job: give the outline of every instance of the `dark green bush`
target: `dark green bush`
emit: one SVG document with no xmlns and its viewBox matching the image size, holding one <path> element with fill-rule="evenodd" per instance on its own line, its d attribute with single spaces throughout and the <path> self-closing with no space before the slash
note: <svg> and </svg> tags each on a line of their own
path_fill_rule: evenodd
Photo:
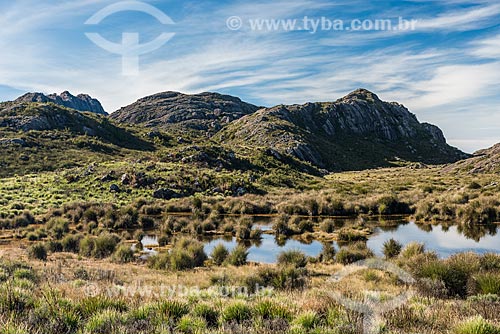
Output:
<svg viewBox="0 0 500 334">
<path fill-rule="evenodd" d="M 171 269 L 176 270 L 181 270 L 190 269 L 196 267 L 200 267 L 204 265 L 204 261 L 207 259 L 207 255 L 205 254 L 203 244 L 195 239 L 183 238 L 175 242 L 171 252 L 169 261 Z"/>
<path fill-rule="evenodd" d="M 28 248 L 28 257 L 31 259 L 35 259 L 45 261 L 47 260 L 47 250 L 44 244 L 40 243 L 36 243 Z"/>
<path fill-rule="evenodd" d="M 319 260 L 322 262 L 328 262 L 333 261 L 335 260 L 336 252 L 336 251 L 332 243 L 324 243 L 322 249 L 321 253 L 319 255 Z"/>
<path fill-rule="evenodd" d="M 87 257 L 104 258 L 112 255 L 120 239 L 117 235 L 105 233 L 97 237 L 87 236 L 81 239 L 79 245 L 79 253 L 82 255 Z"/>
<path fill-rule="evenodd" d="M 69 222 L 67 219 L 63 218 L 51 218 L 47 223 L 47 229 L 52 236 L 56 239 L 61 239 L 65 234 L 69 232 Z"/>
<path fill-rule="evenodd" d="M 386 258 L 389 259 L 396 257 L 399 255 L 402 249 L 402 244 L 391 238 L 391 239 L 383 243 L 383 252 Z"/>
<path fill-rule="evenodd" d="M 128 263 L 134 261 L 134 253 L 129 245 L 125 244 L 119 246 L 113 254 L 112 259 L 114 262 L 119 263 Z"/>
<path fill-rule="evenodd" d="M 246 303 L 242 302 L 236 302 L 232 304 L 227 306 L 223 310 L 221 315 L 221 319 L 223 324 L 234 323 L 232 322 L 239 323 L 243 323 L 243 322 L 251 319 L 252 315 L 252 311 L 250 307 Z"/>
<path fill-rule="evenodd" d="M 291 265 L 297 268 L 302 268 L 306 266 L 308 262 L 308 259 L 306 255 L 300 251 L 296 250 L 291 250 L 289 251 L 284 251 L 279 254 L 277 258 L 277 263 L 280 265 L 284 265 L 286 266 Z"/>
<path fill-rule="evenodd" d="M 366 243 L 362 242 L 355 242 L 357 243 L 347 246 L 341 248 L 336 255 L 336 261 L 342 264 L 346 265 L 362 260 L 369 258 L 374 256 L 373 252 L 367 247 Z"/>
<path fill-rule="evenodd" d="M 149 217 L 145 216 L 141 216 L 140 219 L 140 224 L 141 228 L 146 229 L 151 229 L 155 227 L 155 223 L 153 219 Z"/>
<path fill-rule="evenodd" d="M 229 252 L 223 244 L 217 244 L 219 245 L 215 246 L 211 254 L 211 257 L 213 261 L 216 265 L 222 265 L 226 259 L 229 254 Z"/>
<path fill-rule="evenodd" d="M 79 251 L 80 238 L 82 238 L 78 235 L 68 235 L 63 238 L 61 242 L 62 248 L 64 252 L 69 252 L 78 253 Z"/>
<path fill-rule="evenodd" d="M 197 304 L 196 304 L 193 310 L 193 315 L 202 318 L 206 321 L 208 327 L 213 328 L 217 327 L 218 323 L 219 316 L 219 312 L 215 309 L 213 305 L 203 303 L 199 303 Z"/>
<path fill-rule="evenodd" d="M 120 240 L 119 236 L 112 234 L 106 233 L 98 236 L 95 240 L 95 247 L 91 255 L 96 258 L 104 258 L 110 256 L 114 252 L 117 245 Z"/>
<path fill-rule="evenodd" d="M 231 264 L 229 265 L 240 266 L 245 265 L 247 263 L 248 251 L 246 247 L 242 245 L 238 245 L 230 252 L 226 260 L 226 263 Z"/>
</svg>

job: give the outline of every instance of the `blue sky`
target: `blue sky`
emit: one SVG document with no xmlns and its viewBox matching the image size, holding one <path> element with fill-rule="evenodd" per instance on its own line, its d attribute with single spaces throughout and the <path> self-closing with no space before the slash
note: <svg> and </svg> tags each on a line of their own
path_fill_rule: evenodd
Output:
<svg viewBox="0 0 500 334">
<path fill-rule="evenodd" d="M 168 15 L 176 24 L 164 25 L 145 13 L 127 11 L 109 16 L 95 27 L 84 24 L 96 11 L 120 1 L 94 0 L 68 1 L 0 0 L 0 100 L 11 99 L 27 91 L 87 93 L 99 99 L 107 111 L 111 112 L 144 96 L 162 91 L 173 90 L 189 93 L 212 91 L 236 95 L 249 102 L 266 106 L 314 101 L 332 101 L 359 87 L 370 89 L 383 99 L 402 103 L 418 116 L 419 120 L 433 123 L 441 127 L 450 143 L 469 152 L 500 142 L 500 3 L 496 0 L 435 0 L 381 1 L 356 0 L 318 1 L 306 0 L 278 1 L 144 1 Z M 250 20 L 279 19 L 301 19 L 305 16 L 314 19 L 344 20 L 346 26 L 353 20 L 405 19 L 417 21 L 414 31 L 324 31 L 251 30 Z M 164 32 L 175 33 L 174 37 L 159 49 L 140 57 L 140 73 L 134 76 L 123 76 L 120 57 L 98 47 L 85 36 L 85 32 L 94 32 L 113 42 L 119 42 L 123 32 L 139 32 L 141 43 L 149 42 Z M 230 16 L 241 17 L 242 27 L 236 31 L 229 29 L 226 23 Z"/>
</svg>

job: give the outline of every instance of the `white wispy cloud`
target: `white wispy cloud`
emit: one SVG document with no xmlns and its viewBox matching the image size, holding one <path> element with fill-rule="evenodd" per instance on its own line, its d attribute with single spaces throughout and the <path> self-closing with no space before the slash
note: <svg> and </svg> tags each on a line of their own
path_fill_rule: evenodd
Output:
<svg viewBox="0 0 500 334">
<path fill-rule="evenodd" d="M 500 59 L 500 34 L 499 34 L 492 37 L 477 41 L 471 44 L 473 47 L 471 51 L 471 55 L 483 58 L 487 58 Z"/>
<path fill-rule="evenodd" d="M 498 19 L 497 17 L 500 13 L 500 3 L 483 6 L 477 8 L 454 11 L 444 13 L 436 17 L 419 19 L 417 25 L 417 30 L 441 30 L 445 31 L 450 30 L 455 30 L 464 31 L 481 27 L 488 25 L 494 25 L 498 24 Z"/>
</svg>

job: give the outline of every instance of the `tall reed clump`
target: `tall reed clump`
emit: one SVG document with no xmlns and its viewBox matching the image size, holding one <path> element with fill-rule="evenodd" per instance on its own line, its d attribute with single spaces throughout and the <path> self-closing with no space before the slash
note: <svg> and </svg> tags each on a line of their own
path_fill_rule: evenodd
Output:
<svg viewBox="0 0 500 334">
<path fill-rule="evenodd" d="M 248 252 L 247 248 L 243 245 L 239 244 L 241 245 L 236 246 L 228 255 L 225 261 L 228 264 L 236 266 L 242 266 L 246 264 L 247 262 Z"/>
<path fill-rule="evenodd" d="M 453 333 L 456 334 L 500 334 L 500 327 L 495 325 L 490 322 L 479 316 L 480 317 L 474 317 L 461 322 L 455 326 Z"/>
<path fill-rule="evenodd" d="M 169 268 L 173 270 L 182 270 L 194 268 L 203 266 L 207 256 L 204 250 L 203 243 L 200 242 L 194 239 L 186 238 L 182 238 L 175 242 L 170 255 Z"/>
<path fill-rule="evenodd" d="M 391 238 L 391 239 L 383 243 L 383 252 L 387 260 L 388 259 L 389 259 L 397 257 L 400 253 L 402 249 L 402 244 Z"/>
<path fill-rule="evenodd" d="M 222 244 L 217 244 L 219 245 L 215 246 L 210 256 L 211 256 L 213 262 L 217 265 L 222 265 L 227 258 L 229 254 L 229 252 L 226 247 Z"/>
</svg>

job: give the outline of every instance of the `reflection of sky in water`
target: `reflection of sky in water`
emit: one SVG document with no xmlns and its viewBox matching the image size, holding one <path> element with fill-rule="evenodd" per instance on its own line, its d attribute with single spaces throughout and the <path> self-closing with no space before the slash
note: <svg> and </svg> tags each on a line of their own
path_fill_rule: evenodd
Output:
<svg viewBox="0 0 500 334">
<path fill-rule="evenodd" d="M 493 236 L 487 234 L 481 238 L 479 242 L 468 238 L 457 231 L 457 226 L 450 226 L 446 232 L 441 226 L 432 226 L 432 230 L 427 232 L 421 229 L 413 223 L 404 225 L 400 225 L 395 231 L 383 231 L 377 227 L 375 234 L 370 237 L 368 241 L 368 246 L 378 255 L 382 255 L 383 243 L 392 238 L 405 245 L 413 241 L 421 242 L 425 244 L 427 249 L 436 251 L 440 256 L 445 257 L 459 252 L 472 251 L 479 253 L 494 252 L 500 252 L 500 234 Z"/>
<path fill-rule="evenodd" d="M 270 263 L 274 263 L 278 254 L 283 251 L 290 250 L 299 250 L 310 256 L 318 256 L 322 249 L 322 244 L 317 241 L 313 241 L 309 244 L 302 243 L 296 240 L 291 239 L 287 240 L 285 246 L 280 246 L 276 244 L 274 235 L 263 234 L 261 242 L 258 246 L 254 245 L 249 248 L 249 253 L 248 260 L 253 262 Z M 231 250 L 238 244 L 234 238 L 230 241 L 227 241 L 222 238 L 212 240 L 205 245 L 205 251 L 209 256 L 217 244 L 222 244 L 229 250 Z"/>
<path fill-rule="evenodd" d="M 144 247 L 159 246 L 159 244 L 157 236 L 151 235 L 145 235 L 141 240 L 141 242 Z"/>
</svg>

